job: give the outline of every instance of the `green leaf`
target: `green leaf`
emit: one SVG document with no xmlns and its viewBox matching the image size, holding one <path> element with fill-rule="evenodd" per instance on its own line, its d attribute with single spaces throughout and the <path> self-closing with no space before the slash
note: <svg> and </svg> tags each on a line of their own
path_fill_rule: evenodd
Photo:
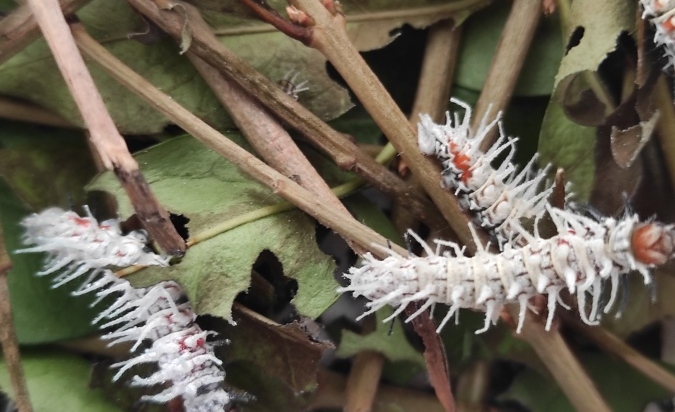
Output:
<svg viewBox="0 0 675 412">
<path fill-rule="evenodd" d="M 97 412 L 119 412 L 123 411 L 103 396 L 103 391 L 89 388 L 89 379 L 92 366 L 81 358 L 67 353 L 42 349 L 29 351 L 24 350 L 22 354 L 22 363 L 28 386 L 31 401 L 35 412 L 58 412 L 67 411 L 78 412 L 82 411 Z M 6 390 L 11 387 L 5 360 L 0 360 L 0 386 Z"/>
<path fill-rule="evenodd" d="M 215 315 L 231 321 L 231 305 L 237 295 L 249 288 L 252 266 L 262 251 L 268 250 L 275 255 L 283 267 L 283 274 L 298 281 L 298 291 L 292 302 L 300 314 L 315 318 L 336 300 L 336 285 L 332 275 L 335 263 L 317 248 L 315 237 L 315 222 L 299 211 L 294 211 L 261 218 L 241 225 L 191 247 L 180 263 L 167 268 L 147 268 L 129 278 L 135 286 L 142 286 L 170 279 L 178 281 L 184 288 L 197 313 Z M 162 205 L 175 214 L 183 215 L 189 219 L 188 228 L 192 237 L 217 224 L 235 219 L 245 213 L 276 204 L 281 200 L 270 191 L 242 173 L 232 164 L 190 137 L 183 136 L 158 145 L 136 155 L 145 176 Z M 106 173 L 94 182 L 90 188 L 109 191 L 117 196 L 120 214 L 126 218 L 133 213 L 130 203 L 112 173 Z M 228 134 L 231 139 L 242 140 L 238 134 Z"/>
<path fill-rule="evenodd" d="M 512 5 L 508 2 L 494 2 L 491 6 L 471 16 L 466 22 L 462 37 L 462 44 L 458 58 L 455 80 L 457 85 L 474 90 L 482 89 L 504 26 Z M 558 69 L 562 56 L 562 41 L 557 18 L 549 17 L 543 19 L 535 35 L 535 39 L 532 43 L 514 92 L 515 96 L 537 96 L 550 94 L 553 88 L 553 79 Z"/>
<path fill-rule="evenodd" d="M 565 174 L 565 180 L 573 183 L 571 190 L 577 201 L 587 201 L 592 190 L 595 171 L 595 161 L 594 157 L 596 138 L 596 129 L 575 123 L 567 117 L 560 102 L 556 97 L 559 93 L 550 100 L 542 126 L 539 142 L 540 164 L 552 163 L 558 167 L 564 168 Z"/>
<path fill-rule="evenodd" d="M 587 354 L 579 360 L 608 404 L 613 412 L 631 412 L 643 410 L 647 402 L 672 396 L 665 389 L 661 388 L 625 363 L 617 359 L 612 358 L 605 354 Z M 531 412 L 571 412 L 575 410 L 555 382 L 545 378 L 531 370 L 527 370 L 517 376 L 510 389 L 500 396 L 501 400 L 515 400 L 526 406 Z"/>
<path fill-rule="evenodd" d="M 345 358 L 353 356 L 364 351 L 374 351 L 380 353 L 392 362 L 405 361 L 411 362 L 418 365 L 424 369 L 425 363 L 423 356 L 411 346 L 406 337 L 403 329 L 402 322 L 396 321 L 394 322 L 390 333 L 390 325 L 382 323 L 383 319 L 391 315 L 393 311 L 389 306 L 376 312 L 376 330 L 366 335 L 362 335 L 345 330 L 342 334 L 342 338 L 336 354 L 337 357 Z"/>
</svg>

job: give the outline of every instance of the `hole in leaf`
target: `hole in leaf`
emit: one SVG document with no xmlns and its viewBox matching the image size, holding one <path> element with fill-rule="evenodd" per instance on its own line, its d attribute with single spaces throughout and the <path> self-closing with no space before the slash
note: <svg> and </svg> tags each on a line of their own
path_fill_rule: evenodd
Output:
<svg viewBox="0 0 675 412">
<path fill-rule="evenodd" d="M 566 54 L 573 48 L 579 45 L 583 37 L 585 32 L 585 28 L 581 26 L 578 26 L 572 33 L 569 38 L 568 45 L 567 43 L 565 55 Z"/>
</svg>

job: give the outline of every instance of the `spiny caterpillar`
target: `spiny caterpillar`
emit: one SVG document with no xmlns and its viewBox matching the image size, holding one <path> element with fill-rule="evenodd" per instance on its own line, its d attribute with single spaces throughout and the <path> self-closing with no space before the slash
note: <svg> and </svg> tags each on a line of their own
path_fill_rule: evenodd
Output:
<svg viewBox="0 0 675 412">
<path fill-rule="evenodd" d="M 640 0 L 643 10 L 642 18 L 649 21 L 654 25 L 655 31 L 653 40 L 657 47 L 661 47 L 666 58 L 667 62 L 664 69 L 667 69 L 671 67 L 675 68 L 675 0 Z"/>
<path fill-rule="evenodd" d="M 424 301 L 420 308 L 406 319 L 406 323 L 438 303 L 449 305 L 449 311 L 438 327 L 439 332 L 460 307 L 486 312 L 485 326 L 475 333 L 485 332 L 497 319 L 504 304 L 517 302 L 520 306 L 517 331 L 521 330 L 529 299 L 535 295 L 548 294 L 548 317 L 545 329 L 550 330 L 556 303 L 560 303 L 559 294 L 564 289 L 577 296 L 581 317 L 587 324 L 595 324 L 603 279 L 612 279 L 611 297 L 605 309 L 606 313 L 615 297 L 619 276 L 637 269 L 643 276 L 646 284 L 651 282 L 650 268 L 663 264 L 675 255 L 675 232 L 672 225 L 666 225 L 656 222 L 640 222 L 635 214 L 618 220 L 607 218 L 598 222 L 575 213 L 546 206 L 548 212 L 556 226 L 558 235 L 543 240 L 535 230 L 534 236 L 522 231 L 526 244 L 516 249 L 507 243 L 500 254 L 491 254 L 481 247 L 474 257 L 463 256 L 463 249 L 453 242 L 436 241 L 438 246 L 435 252 L 412 232 L 408 232 L 426 249 L 427 257 L 403 257 L 390 250 L 387 258 L 380 261 L 367 252 L 362 267 L 352 268 L 344 276 L 350 280 L 350 285 L 338 290 L 369 298 L 368 309 L 361 317 L 374 312 L 386 305 L 398 307 L 386 322 L 401 313 L 411 302 Z M 593 296 L 590 314 L 586 315 L 586 292 Z M 441 247 L 448 247 L 453 253 L 439 251 Z"/>
<path fill-rule="evenodd" d="M 435 124 L 428 115 L 422 115 L 418 128 L 418 141 L 421 152 L 427 155 L 434 155 L 442 161 L 441 185 L 456 194 L 462 208 L 473 213 L 476 223 L 494 235 L 501 249 L 507 243 L 518 240 L 522 231 L 521 219 L 541 217 L 552 189 L 548 188 L 538 193 L 539 187 L 545 177 L 546 169 L 533 173 L 533 164 L 536 160 L 536 155 L 523 170 L 517 173 L 516 168 L 511 161 L 515 151 L 514 146 L 517 139 L 504 137 L 499 114 L 490 124 L 485 116 L 475 134 L 470 127 L 472 109 L 465 103 L 454 98 L 450 101 L 466 109 L 462 121 L 456 113 L 453 121 L 449 111 L 446 115 L 446 123 L 442 125 Z M 500 134 L 496 143 L 484 154 L 480 149 L 481 142 L 496 125 Z M 501 154 L 508 150 L 506 157 L 496 170 L 490 164 Z"/>
<path fill-rule="evenodd" d="M 134 341 L 133 352 L 144 342 L 151 341 L 151 346 L 131 359 L 112 365 L 121 368 L 113 379 L 118 380 L 125 371 L 138 364 L 156 361 L 158 370 L 145 379 L 134 375 L 131 384 L 135 386 L 149 386 L 170 383 L 169 387 L 157 394 L 143 396 L 142 400 L 159 403 L 163 403 L 182 396 L 185 412 L 210 412 L 223 411 L 230 401 L 230 395 L 221 387 L 225 376 L 220 360 L 214 356 L 212 345 L 206 342 L 206 337 L 215 333 L 201 330 L 196 323 L 196 316 L 177 283 L 169 281 L 146 288 L 134 288 L 126 281 L 118 278 L 108 267 L 123 267 L 133 265 L 168 265 L 168 260 L 149 251 L 146 246 L 147 238 L 143 231 L 135 231 L 123 236 L 117 219 L 113 219 L 98 223 L 85 206 L 87 217 L 81 217 L 74 212 L 51 208 L 26 218 L 21 222 L 25 228 L 24 243 L 37 246 L 19 250 L 15 253 L 48 252 L 45 270 L 37 273 L 42 277 L 63 269 L 51 282 L 55 288 L 86 275 L 85 280 L 73 295 L 96 292 L 97 299 L 92 306 L 109 296 L 116 296 L 115 301 L 94 319 L 94 323 L 107 322 L 101 325 L 101 329 L 117 328 L 103 336 L 111 345 L 128 341 Z"/>
</svg>

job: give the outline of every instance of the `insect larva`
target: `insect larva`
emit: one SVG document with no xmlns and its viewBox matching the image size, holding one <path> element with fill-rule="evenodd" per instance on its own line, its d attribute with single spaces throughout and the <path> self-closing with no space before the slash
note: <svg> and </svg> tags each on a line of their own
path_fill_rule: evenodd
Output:
<svg viewBox="0 0 675 412">
<path fill-rule="evenodd" d="M 640 0 L 643 7 L 643 13 L 642 18 L 650 21 L 654 26 L 655 30 L 653 42 L 662 49 L 667 61 L 664 70 L 675 66 L 675 1 L 671 0 Z"/>
<path fill-rule="evenodd" d="M 221 361 L 214 356 L 212 347 L 205 338 L 215 332 L 202 331 L 196 323 L 196 316 L 178 284 L 171 281 L 163 282 L 148 288 L 134 288 L 126 281 L 116 277 L 107 266 L 125 267 L 134 264 L 167 266 L 168 260 L 149 251 L 146 246 L 147 236 L 139 230 L 123 236 L 117 220 L 108 220 L 99 224 L 86 207 L 87 217 L 81 217 L 75 213 L 55 208 L 25 218 L 22 222 L 26 229 L 24 243 L 37 245 L 17 252 L 48 252 L 46 268 L 37 274 L 44 276 L 63 269 L 52 281 L 52 286 L 57 287 L 83 277 L 86 279 L 73 295 L 96 292 L 97 299 L 92 306 L 109 296 L 116 296 L 115 302 L 97 316 L 93 323 L 108 322 L 101 325 L 102 329 L 115 327 L 115 330 L 104 335 L 111 345 L 128 341 L 134 342 L 132 352 L 146 341 L 152 341 L 151 346 L 132 358 L 114 365 L 121 368 L 115 376 L 115 381 L 128 369 L 140 363 L 157 362 L 158 370 L 146 378 L 135 376 L 131 384 L 147 386 L 168 383 L 172 385 L 156 395 L 144 396 L 142 400 L 163 403 L 182 396 L 185 412 L 221 412 L 230 401 L 229 394 L 221 387 L 225 376 Z"/>
<path fill-rule="evenodd" d="M 674 227 L 655 222 L 641 223 L 635 215 L 618 220 L 607 218 L 600 223 L 576 214 L 547 206 L 548 211 L 558 230 L 558 235 L 544 240 L 537 233 L 531 235 L 523 231 L 526 245 L 516 249 L 507 244 L 500 254 L 491 254 L 481 248 L 474 257 L 466 257 L 458 245 L 452 242 L 436 241 L 438 246 L 435 252 L 412 232 L 408 232 L 426 249 L 427 257 L 403 257 L 391 251 L 386 259 L 379 260 L 366 253 L 362 267 L 352 268 L 344 276 L 350 280 L 350 285 L 339 290 L 369 299 L 368 310 L 361 317 L 368 315 L 388 304 L 397 308 L 387 321 L 401 313 L 413 301 L 424 301 L 419 310 L 407 318 L 406 323 L 438 303 L 449 305 L 449 311 L 438 327 L 439 332 L 460 307 L 486 312 L 485 326 L 475 333 L 485 332 L 497 319 L 500 311 L 505 304 L 518 302 L 520 306 L 517 332 L 521 330 L 529 299 L 535 295 L 548 294 L 548 314 L 546 329 L 550 328 L 561 289 L 568 289 L 571 294 L 576 293 L 581 317 L 587 324 L 596 324 L 602 279 L 612 278 L 612 300 L 616 293 L 618 275 L 636 270 L 643 274 L 645 283 L 651 282 L 650 268 L 663 263 L 674 255 Z M 588 317 L 585 312 L 586 292 L 592 296 L 592 308 Z M 441 253 L 440 247 L 450 248 L 454 256 L 447 252 Z"/>
<path fill-rule="evenodd" d="M 442 161 L 441 185 L 456 193 L 463 209 L 473 212 L 477 224 L 494 234 L 500 246 L 517 239 L 521 231 L 521 219 L 539 217 L 543 214 L 548 197 L 552 189 L 548 188 L 540 192 L 540 187 L 545 178 L 546 168 L 535 173 L 533 167 L 536 155 L 522 171 L 518 172 L 511 161 L 514 154 L 514 145 L 517 139 L 506 137 L 503 132 L 499 115 L 488 124 L 486 116 L 474 134 L 470 127 L 472 109 L 465 103 L 454 98 L 450 101 L 466 109 L 462 120 L 456 113 L 453 121 L 449 111 L 446 115 L 446 123 L 442 125 L 435 124 L 428 115 L 422 115 L 418 128 L 418 141 L 420 149 L 424 154 L 434 155 Z M 480 149 L 481 142 L 497 125 L 500 135 L 496 143 L 484 154 Z M 495 170 L 490 164 L 505 151 L 507 156 Z"/>
</svg>

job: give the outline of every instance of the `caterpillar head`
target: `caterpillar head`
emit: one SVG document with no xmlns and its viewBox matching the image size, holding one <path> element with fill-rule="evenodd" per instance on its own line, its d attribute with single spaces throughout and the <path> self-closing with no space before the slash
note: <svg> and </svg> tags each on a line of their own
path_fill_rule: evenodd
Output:
<svg viewBox="0 0 675 412">
<path fill-rule="evenodd" d="M 666 225 L 656 222 L 650 222 L 637 226 L 634 230 L 631 237 L 631 243 L 635 259 L 647 265 L 652 266 L 665 264 L 670 259 L 675 257 L 675 228 L 671 225 Z"/>
</svg>

